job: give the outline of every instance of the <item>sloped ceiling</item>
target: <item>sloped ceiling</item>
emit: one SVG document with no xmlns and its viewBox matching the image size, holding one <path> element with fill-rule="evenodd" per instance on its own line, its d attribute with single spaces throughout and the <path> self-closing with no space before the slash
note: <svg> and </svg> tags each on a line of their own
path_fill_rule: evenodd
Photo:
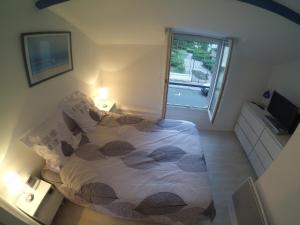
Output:
<svg viewBox="0 0 300 225">
<path fill-rule="evenodd" d="M 164 41 L 164 31 L 165 27 L 170 27 L 188 31 L 197 34 L 209 34 L 224 37 L 232 37 L 236 38 L 240 55 L 270 64 L 280 64 L 300 57 L 300 26 L 286 19 L 271 12 L 234 0 L 71 0 L 73 1 L 51 7 L 51 10 L 65 19 L 77 27 L 93 40 L 100 45 L 129 45 L 133 44 L 146 45 L 161 45 Z M 299 10 L 300 4 L 295 4 L 293 0 L 278 0 L 278 2 L 283 3 L 288 6 L 295 7 L 295 10 Z"/>
<path fill-rule="evenodd" d="M 298 0 L 274 0 L 277 2 L 288 7 L 296 12 L 300 14 L 300 1 Z"/>
</svg>

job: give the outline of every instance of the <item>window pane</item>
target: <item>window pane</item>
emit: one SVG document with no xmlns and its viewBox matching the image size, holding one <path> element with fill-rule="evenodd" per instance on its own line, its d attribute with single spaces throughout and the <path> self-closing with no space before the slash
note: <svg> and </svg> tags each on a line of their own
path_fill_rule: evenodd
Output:
<svg viewBox="0 0 300 225">
<path fill-rule="evenodd" d="M 206 39 L 201 36 L 201 39 L 190 35 L 188 39 L 184 39 L 183 36 L 175 36 L 173 39 L 171 51 L 170 67 L 169 84 L 167 104 L 181 106 L 185 106 L 201 108 L 208 108 L 208 95 L 214 72 L 215 73 L 219 59 L 220 49 L 221 45 L 218 40 Z"/>
<path fill-rule="evenodd" d="M 225 73 L 229 58 L 230 54 L 230 50 L 231 46 L 228 45 L 230 44 L 226 44 L 224 47 L 221 61 L 219 70 L 217 76 L 216 74 L 216 78 L 215 85 L 213 91 L 209 108 L 209 112 L 211 120 L 213 120 L 217 109 L 217 104 L 220 99 L 223 86 L 225 78 Z"/>
<path fill-rule="evenodd" d="M 168 101 L 167 99 L 168 104 L 182 106 L 194 107 L 201 108 L 207 108 L 208 105 L 208 101 L 206 96 L 204 96 L 201 92 L 202 88 L 196 87 L 192 87 L 176 85 L 169 85 L 168 94 Z"/>
</svg>

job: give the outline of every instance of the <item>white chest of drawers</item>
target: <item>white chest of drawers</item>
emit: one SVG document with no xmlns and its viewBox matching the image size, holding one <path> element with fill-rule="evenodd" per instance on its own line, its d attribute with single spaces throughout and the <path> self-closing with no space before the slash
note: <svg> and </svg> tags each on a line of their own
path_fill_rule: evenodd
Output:
<svg viewBox="0 0 300 225">
<path fill-rule="evenodd" d="M 257 175 L 257 176 L 261 176 L 264 172 L 272 163 L 276 158 L 287 142 L 291 135 L 277 135 L 272 132 L 268 126 L 264 121 L 264 117 L 268 114 L 266 111 L 261 109 L 254 104 L 246 101 L 243 106 L 240 114 L 234 129 L 235 133 L 241 144 L 249 160 Z"/>
</svg>

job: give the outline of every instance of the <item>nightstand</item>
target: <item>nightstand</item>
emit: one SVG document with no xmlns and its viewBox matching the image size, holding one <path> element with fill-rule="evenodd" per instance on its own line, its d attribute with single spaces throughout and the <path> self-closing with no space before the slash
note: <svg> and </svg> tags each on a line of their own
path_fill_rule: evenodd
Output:
<svg viewBox="0 0 300 225">
<path fill-rule="evenodd" d="M 95 103 L 95 104 L 99 110 L 100 110 L 104 111 L 109 112 L 113 109 L 115 105 L 115 101 L 111 100 L 101 100 Z"/>
<path fill-rule="evenodd" d="M 33 218 L 37 221 L 41 223 L 41 224 L 50 225 L 58 209 L 61 204 L 63 199 L 63 195 L 58 192 L 52 185 L 42 180 L 37 180 L 38 183 L 35 188 L 32 189 L 28 187 L 26 189 L 21 195 L 17 201 L 16 206 L 20 209 L 25 213 Z"/>
</svg>

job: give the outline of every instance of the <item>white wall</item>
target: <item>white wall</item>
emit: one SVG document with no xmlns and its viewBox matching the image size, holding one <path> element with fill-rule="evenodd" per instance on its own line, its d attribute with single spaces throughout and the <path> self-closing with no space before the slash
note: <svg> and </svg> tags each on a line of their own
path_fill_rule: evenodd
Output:
<svg viewBox="0 0 300 225">
<path fill-rule="evenodd" d="M 299 217 L 300 209 L 300 175 L 299 171 L 300 151 L 300 125 L 283 150 L 267 171 L 260 177 L 256 183 L 257 186 L 265 207 L 267 215 L 271 225 L 293 225 L 300 224 L 300 215 Z"/>
<path fill-rule="evenodd" d="M 100 74 L 101 79 L 99 84 L 108 87 L 110 95 L 110 97 L 116 99 L 122 109 L 134 112 L 145 113 L 157 117 L 161 117 L 164 76 L 165 47 L 162 45 L 101 45 L 100 50 L 100 55 L 101 59 L 100 66 L 101 69 Z"/>
<path fill-rule="evenodd" d="M 268 85 L 268 89 L 275 90 L 282 94 L 291 101 L 295 104 L 300 107 L 300 76 L 299 71 L 300 59 L 291 62 L 279 65 L 276 66 L 272 68 L 272 74 L 269 81 Z"/>
<path fill-rule="evenodd" d="M 0 13 L 0 25 L 1 29 L 0 42 L 0 52 L 1 58 L 0 65 L 1 71 L 0 94 L 0 108 L 1 106 L 0 121 L 1 126 L 0 135 L 0 160 L 1 164 L 0 183 L 0 187 L 3 187 L 1 175 L 6 170 L 13 170 L 20 174 L 30 174 L 39 170 L 43 162 L 35 153 L 30 150 L 25 148 L 18 140 L 26 131 L 44 120 L 56 109 L 58 101 L 66 95 L 76 89 L 81 89 L 88 92 L 92 89 L 91 85 L 96 82 L 99 72 L 99 56 L 97 50 L 98 46 L 77 29 L 61 18 L 48 10 L 44 10 L 40 11 L 35 8 L 34 1 L 28 0 L 6 0 L 1 2 Z M 73 52 L 74 70 L 31 88 L 28 87 L 25 70 L 23 62 L 20 35 L 23 32 L 54 31 L 60 31 L 63 30 L 72 31 Z M 3 191 L 1 188 L 1 195 L 5 198 Z"/>
</svg>

